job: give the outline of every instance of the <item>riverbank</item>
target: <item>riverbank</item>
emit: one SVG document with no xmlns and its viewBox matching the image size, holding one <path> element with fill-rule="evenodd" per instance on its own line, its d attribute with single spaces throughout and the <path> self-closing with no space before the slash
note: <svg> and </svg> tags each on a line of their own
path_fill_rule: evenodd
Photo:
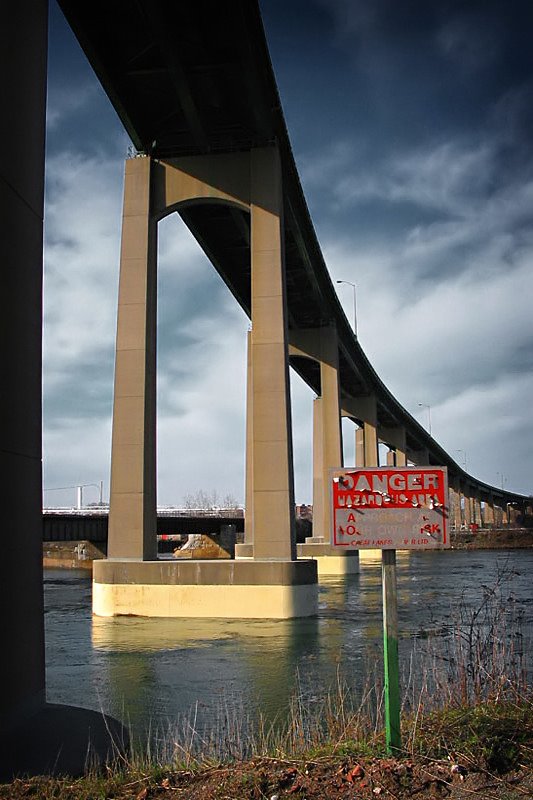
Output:
<svg viewBox="0 0 533 800">
<path fill-rule="evenodd" d="M 86 540 L 66 542 L 43 542 L 43 567 L 51 569 L 81 569 L 92 571 L 92 565 L 94 560 L 105 558 L 105 549 L 101 548 Z"/>
<path fill-rule="evenodd" d="M 451 532 L 451 549 L 466 550 L 509 550 L 533 548 L 533 530 L 524 528 L 504 528 L 492 530 L 481 529 L 476 532 Z M 105 558 L 105 547 L 99 547 L 87 541 L 74 541 L 70 542 L 43 542 L 43 567 L 48 568 L 83 569 L 92 570 L 92 561 L 98 559 Z"/>
<path fill-rule="evenodd" d="M 449 708 L 420 719 L 404 720 L 404 736 L 409 745 L 399 757 L 383 756 L 383 741 L 376 735 L 363 742 L 351 741 L 348 729 L 340 739 L 304 752 L 273 754 L 269 756 L 263 753 L 247 760 L 224 763 L 194 760 L 184 751 L 180 754 L 182 763 L 172 767 L 140 760 L 121 761 L 101 773 L 95 771 L 79 779 L 38 777 L 18 780 L 0 786 L 0 799 L 21 800 L 31 797 L 60 800 L 88 800 L 92 798 L 113 798 L 117 800 L 143 800 L 178 797 L 183 800 L 279 800 L 292 797 L 301 800 L 370 800 L 379 797 L 403 800 L 414 797 L 424 800 L 445 797 L 455 800 L 477 797 L 487 800 L 515 800 L 533 796 L 533 719 L 531 701 L 523 698 L 513 702 L 481 704 L 473 707 Z"/>
<path fill-rule="evenodd" d="M 471 550 L 486 550 L 490 549 L 499 550 L 509 550 L 533 548 L 533 530 L 526 528 L 502 528 L 493 530 L 485 529 L 481 529 L 475 532 L 465 532 L 461 531 L 451 533 L 451 547 L 454 549 Z"/>
</svg>

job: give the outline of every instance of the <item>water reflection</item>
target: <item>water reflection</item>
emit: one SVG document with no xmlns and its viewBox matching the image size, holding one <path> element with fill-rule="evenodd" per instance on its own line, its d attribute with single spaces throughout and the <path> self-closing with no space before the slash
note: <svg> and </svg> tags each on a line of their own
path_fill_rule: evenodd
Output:
<svg viewBox="0 0 533 800">
<path fill-rule="evenodd" d="M 189 696 L 191 706 L 201 699 L 200 718 L 212 712 L 220 705 L 235 707 L 236 699 L 249 710 L 260 711 L 268 723 L 283 715 L 296 689 L 298 662 L 316 653 L 319 630 L 318 618 L 290 620 L 234 620 L 135 618 L 111 618 L 92 617 L 92 643 L 95 651 L 122 656 L 107 661 L 107 677 L 111 695 L 122 698 L 126 711 L 139 704 L 136 698 L 145 691 L 148 705 L 157 718 L 173 713 L 176 706 L 174 692 Z M 157 687 L 157 696 L 151 696 L 150 687 Z M 132 721 L 143 722 L 135 713 Z"/>
</svg>

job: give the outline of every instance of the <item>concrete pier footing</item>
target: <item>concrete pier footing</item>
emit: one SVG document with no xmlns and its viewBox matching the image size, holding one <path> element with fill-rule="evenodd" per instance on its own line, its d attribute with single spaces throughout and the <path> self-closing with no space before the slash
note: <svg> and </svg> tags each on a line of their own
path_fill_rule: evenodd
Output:
<svg viewBox="0 0 533 800">
<path fill-rule="evenodd" d="M 297 545 L 297 551 L 298 559 L 313 560 L 316 564 L 318 577 L 354 574 L 359 571 L 359 553 L 355 551 L 340 552 L 329 543 L 324 541 L 312 542 L 307 541 Z M 236 557 L 239 561 L 253 558 L 253 544 L 236 544 Z"/>
<path fill-rule="evenodd" d="M 245 560 L 238 561 L 172 561 L 104 560 L 95 562 L 93 577 L 93 612 L 100 616 L 132 615 L 162 617 L 241 618 L 283 619 L 316 615 L 318 608 L 317 568 L 315 561 Z"/>
<path fill-rule="evenodd" d="M 318 577 L 329 576 L 354 574 L 359 571 L 359 553 L 356 551 L 339 551 L 339 548 L 334 548 L 328 543 L 307 543 L 297 545 L 298 558 L 312 558 L 317 564 Z"/>
</svg>

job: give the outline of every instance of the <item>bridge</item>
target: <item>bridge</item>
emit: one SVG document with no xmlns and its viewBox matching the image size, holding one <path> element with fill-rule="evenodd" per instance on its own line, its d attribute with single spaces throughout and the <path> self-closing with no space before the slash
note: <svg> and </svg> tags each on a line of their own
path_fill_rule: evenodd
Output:
<svg viewBox="0 0 533 800">
<path fill-rule="evenodd" d="M 349 572 L 357 567 L 357 558 L 333 554 L 329 537 L 328 469 L 342 465 L 341 416 L 353 420 L 358 466 L 379 464 L 379 441 L 389 446 L 389 464 L 446 465 L 450 481 L 450 511 L 455 520 L 489 518 L 516 503 L 524 510 L 530 499 L 483 483 L 463 470 L 397 401 L 373 369 L 340 307 L 311 222 L 295 165 L 263 31 L 258 3 L 254 0 L 183 3 L 141 0 L 135 3 L 59 2 L 138 152 L 126 162 L 113 421 L 112 478 L 108 560 L 95 565 L 93 611 L 102 614 L 132 613 L 295 616 L 316 613 L 317 572 Z M 238 560 L 222 565 L 160 565 L 155 559 L 156 501 L 155 482 L 155 335 L 157 222 L 165 216 L 178 211 L 252 322 L 248 355 L 246 530 Z M 0 395 L 6 517 L 2 614 L 11 653 L 1 715 L 2 725 L 41 707 L 44 700 L 43 630 L 41 576 L 41 305 L 46 65 L 46 1 L 11 3 L 0 40 L 3 73 L 12 76 L 2 110 L 11 123 L 2 130 L 1 160 L 4 264 L 1 275 L 4 310 L 1 342 L 4 380 Z M 311 539 L 297 550 L 294 532 L 294 502 L 288 368 L 295 369 L 315 394 L 313 447 L 315 527 Z"/>
<path fill-rule="evenodd" d="M 236 614 L 244 591 L 233 584 L 241 573 L 264 589 L 269 614 L 314 613 L 314 601 L 309 601 L 309 565 L 295 557 L 314 557 L 322 574 L 357 570 L 357 556 L 336 554 L 330 544 L 329 470 L 342 464 L 341 416 L 354 421 L 358 465 L 379 466 L 379 442 L 389 446 L 389 464 L 443 465 L 448 468 L 452 513 L 456 526 L 468 522 L 494 521 L 495 507 L 507 512 L 507 504 L 525 500 L 471 478 L 401 406 L 374 371 L 339 303 L 311 222 L 297 172 L 256 3 L 161 4 L 143 0 L 124 15 L 119 5 L 105 10 L 106 26 L 95 9 L 66 0 L 60 4 L 138 152 L 126 162 L 116 357 L 108 559 L 95 567 L 93 602 L 94 613 L 168 613 L 169 604 L 177 613 L 190 614 L 171 572 L 161 578 L 168 591 L 154 584 L 156 476 L 155 362 L 156 248 L 158 221 L 171 213 L 179 213 L 251 321 L 248 362 L 246 527 L 245 544 L 237 549 L 242 561 L 197 591 L 204 614 Z M 294 534 L 294 503 L 288 366 L 296 370 L 318 398 L 314 402 L 314 535 L 297 549 Z M 137 584 L 152 586 L 154 602 L 138 607 L 132 598 Z M 285 609 L 287 575 L 291 575 L 291 612 Z M 253 601 L 245 603 L 250 615 L 263 613 Z M 285 562 L 283 575 L 272 577 L 281 560 Z M 264 561 L 269 563 L 268 585 L 264 583 Z"/>
<path fill-rule="evenodd" d="M 100 508 L 72 509 L 59 508 L 55 509 L 45 509 L 43 513 L 43 542 L 71 542 L 83 540 L 106 546 L 108 537 L 108 508 L 104 506 Z M 244 530 L 244 516 L 242 510 L 231 509 L 207 511 L 203 510 L 169 509 L 156 509 L 156 536 L 187 536 L 197 534 L 219 534 L 224 526 L 232 526 L 236 533 L 242 534 Z"/>
</svg>

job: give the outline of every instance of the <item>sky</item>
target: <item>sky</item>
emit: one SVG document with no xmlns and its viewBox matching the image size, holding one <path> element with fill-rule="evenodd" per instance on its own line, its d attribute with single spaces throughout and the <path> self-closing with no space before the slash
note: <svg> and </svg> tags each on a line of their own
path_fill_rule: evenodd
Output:
<svg viewBox="0 0 533 800">
<path fill-rule="evenodd" d="M 355 282 L 358 338 L 381 379 L 405 407 L 461 465 L 481 481 L 533 495 L 533 455 L 530 436 L 533 392 L 533 102 L 532 8 L 527 0 L 405 0 L 262 0 L 261 5 L 269 47 L 294 154 L 311 215 L 332 280 Z M 45 220 L 44 359 L 44 505 L 74 505 L 76 484 L 86 484 L 84 502 L 97 502 L 99 481 L 109 495 L 113 375 L 124 160 L 131 142 L 53 0 L 50 21 Z M 158 364 L 158 504 L 177 505 L 201 490 L 244 501 L 245 370 L 248 320 L 176 214 L 159 225 Z M 312 393 L 295 374 L 291 378 L 296 501 L 312 502 Z M 354 465 L 354 425 L 343 421 L 345 465 Z M 347 284 L 334 284 L 349 321 L 353 319 L 353 289 Z"/>
</svg>

